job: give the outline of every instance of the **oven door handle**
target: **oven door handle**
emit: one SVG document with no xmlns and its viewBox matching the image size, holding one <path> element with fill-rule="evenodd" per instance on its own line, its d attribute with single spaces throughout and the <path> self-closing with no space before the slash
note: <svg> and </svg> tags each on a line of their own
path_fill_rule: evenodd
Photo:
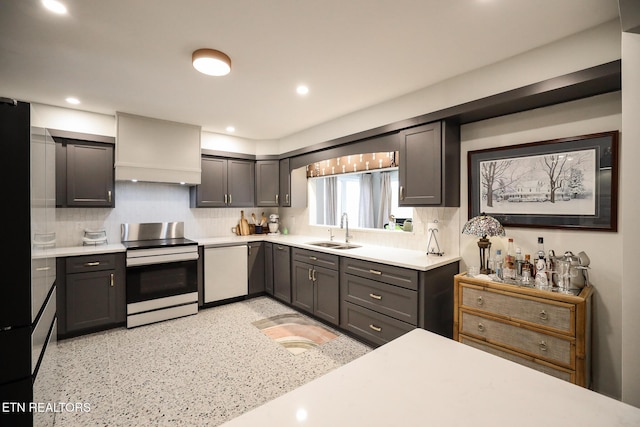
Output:
<svg viewBox="0 0 640 427">
<path fill-rule="evenodd" d="M 130 267 L 147 265 L 162 264 L 185 261 L 197 260 L 199 256 L 198 252 L 192 252 L 188 253 L 183 253 L 160 255 L 147 256 L 127 258 L 126 262 L 126 266 Z"/>
</svg>

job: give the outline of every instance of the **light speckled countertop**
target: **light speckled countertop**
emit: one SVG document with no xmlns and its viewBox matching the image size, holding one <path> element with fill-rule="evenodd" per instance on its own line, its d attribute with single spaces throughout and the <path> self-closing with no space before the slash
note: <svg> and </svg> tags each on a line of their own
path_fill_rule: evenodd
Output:
<svg viewBox="0 0 640 427">
<path fill-rule="evenodd" d="M 459 256 L 443 256 L 429 255 L 421 251 L 365 244 L 360 247 L 342 250 L 313 246 L 308 243 L 328 240 L 317 236 L 295 235 L 264 235 L 209 237 L 197 238 L 187 237 L 193 240 L 197 241 L 199 245 L 207 247 L 239 245 L 255 241 L 264 241 L 348 257 L 423 271 L 428 270 L 460 260 Z M 55 248 L 49 250 L 53 256 L 60 257 L 122 252 L 126 250 L 122 243 L 93 246 L 82 246 Z M 341 239 L 334 240 L 339 243 Z"/>
</svg>

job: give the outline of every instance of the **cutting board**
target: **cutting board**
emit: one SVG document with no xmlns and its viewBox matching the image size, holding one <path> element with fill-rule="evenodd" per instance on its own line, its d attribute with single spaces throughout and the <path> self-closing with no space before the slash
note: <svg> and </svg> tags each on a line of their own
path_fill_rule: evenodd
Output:
<svg viewBox="0 0 640 427">
<path fill-rule="evenodd" d="M 244 215 L 244 211 L 242 209 L 241 213 L 241 217 L 240 224 L 241 235 L 250 235 L 250 231 L 248 221 L 245 217 Z"/>
</svg>

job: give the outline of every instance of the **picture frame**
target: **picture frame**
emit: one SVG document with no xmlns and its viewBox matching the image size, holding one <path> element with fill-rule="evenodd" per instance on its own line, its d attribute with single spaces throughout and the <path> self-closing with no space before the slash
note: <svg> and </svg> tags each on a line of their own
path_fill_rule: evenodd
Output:
<svg viewBox="0 0 640 427">
<path fill-rule="evenodd" d="M 619 131 L 609 131 L 600 133 L 472 151 L 468 151 L 468 214 L 470 218 L 484 213 L 495 218 L 504 226 L 518 227 L 570 229 L 617 232 L 618 200 L 618 157 Z"/>
</svg>

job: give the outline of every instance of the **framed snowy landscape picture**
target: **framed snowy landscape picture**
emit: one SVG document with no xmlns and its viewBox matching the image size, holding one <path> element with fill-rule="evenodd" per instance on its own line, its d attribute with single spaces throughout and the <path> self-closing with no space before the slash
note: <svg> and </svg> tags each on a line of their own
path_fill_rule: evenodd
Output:
<svg viewBox="0 0 640 427">
<path fill-rule="evenodd" d="M 469 208 L 469 218 L 485 213 L 495 218 L 505 226 L 582 229 L 608 231 L 617 231 L 618 155 L 618 131 L 600 133 L 468 152 Z"/>
</svg>

